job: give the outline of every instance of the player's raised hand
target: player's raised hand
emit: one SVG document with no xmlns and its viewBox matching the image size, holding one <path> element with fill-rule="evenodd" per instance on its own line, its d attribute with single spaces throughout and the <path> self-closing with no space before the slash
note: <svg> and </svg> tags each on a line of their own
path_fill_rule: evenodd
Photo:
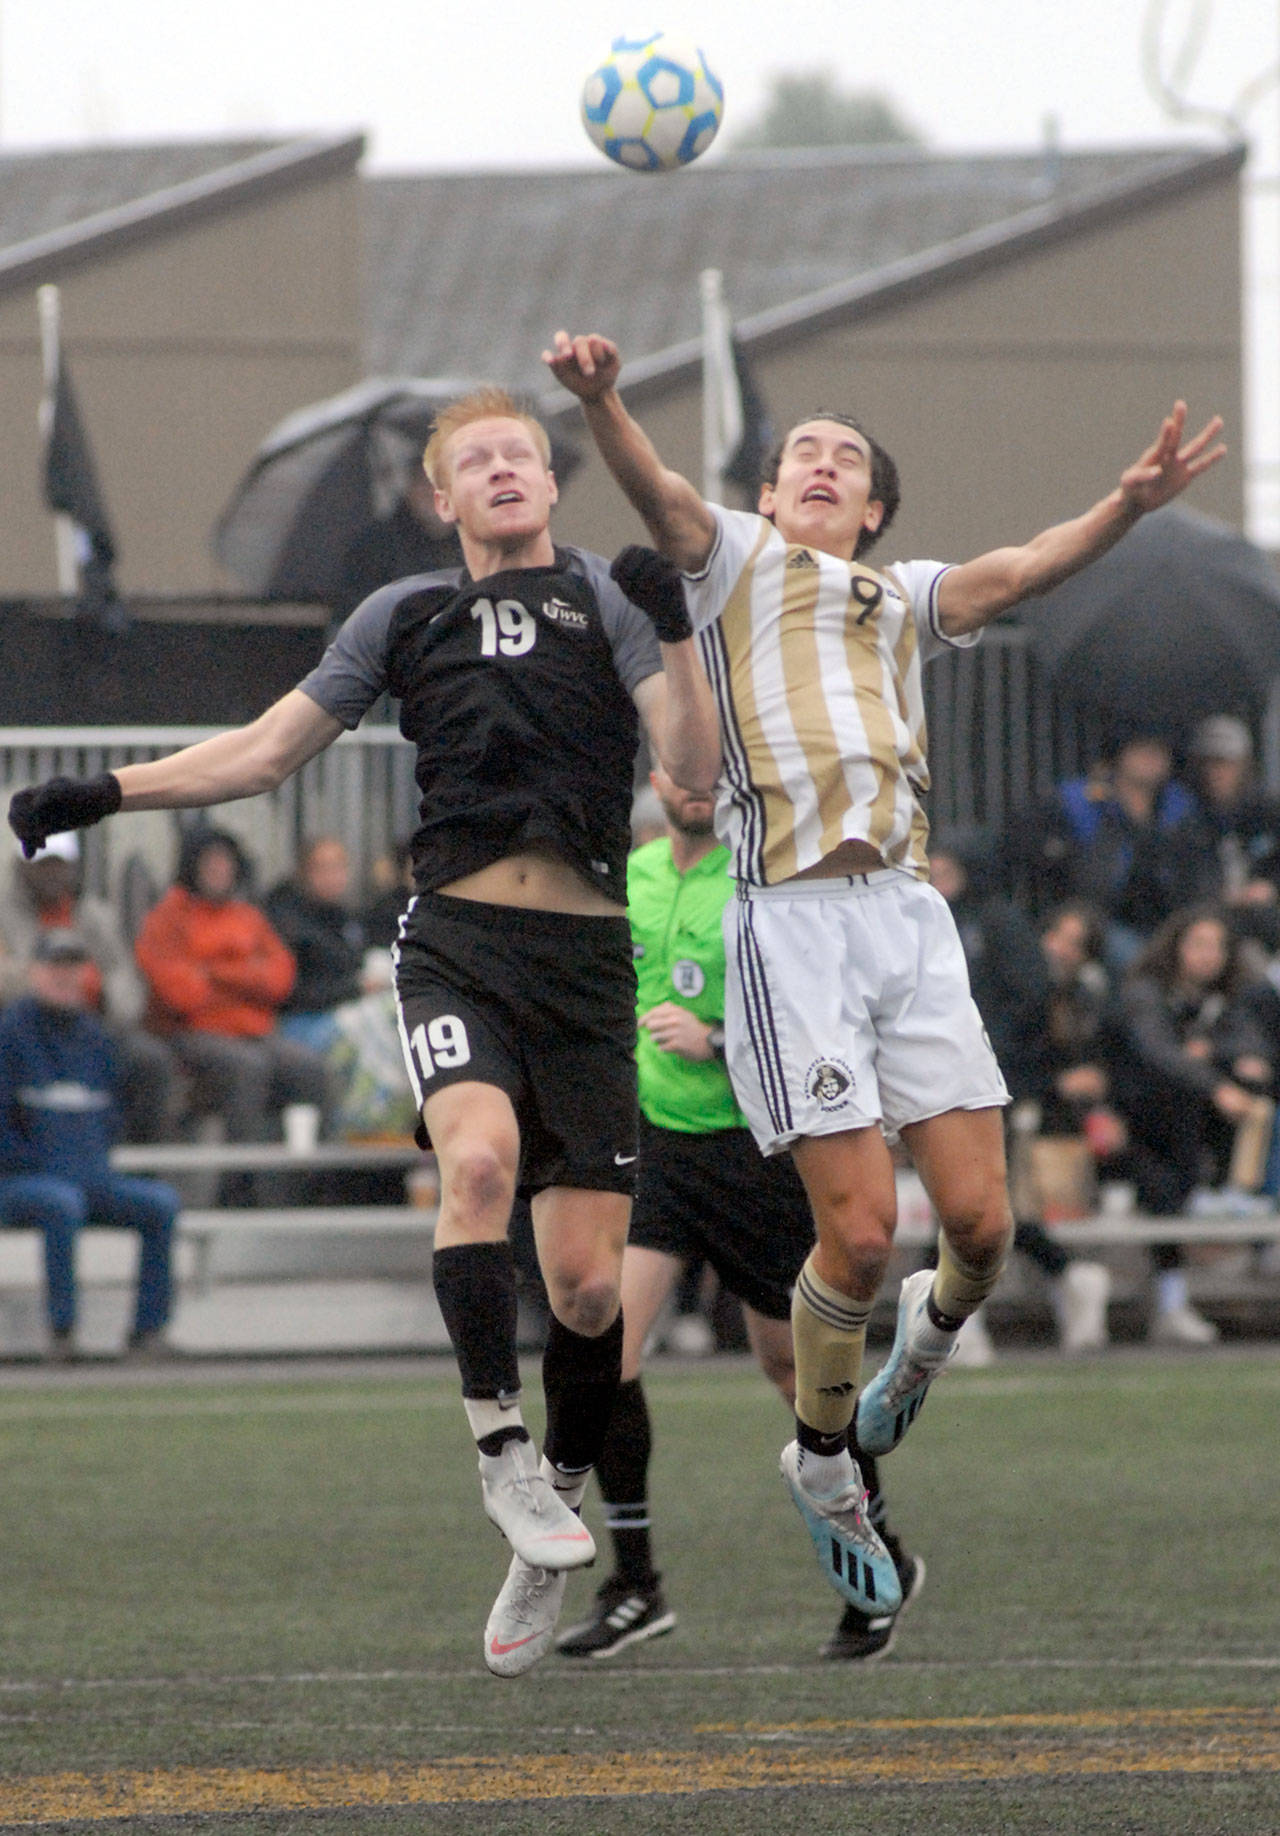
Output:
<svg viewBox="0 0 1280 1836">
<path fill-rule="evenodd" d="M 552 349 L 543 351 L 542 359 L 563 386 L 584 401 L 596 399 L 615 385 L 621 368 L 619 349 L 613 342 L 597 334 L 571 336 L 563 329 L 555 334 Z"/>
<path fill-rule="evenodd" d="M 629 545 L 620 552 L 611 565 L 609 573 L 631 602 L 646 614 L 661 643 L 676 644 L 693 635 L 680 573 L 672 563 L 653 549 L 640 545 Z"/>
<path fill-rule="evenodd" d="M 1227 450 L 1224 443 L 1211 444 L 1224 426 L 1220 416 L 1213 417 L 1197 435 L 1183 443 L 1187 411 L 1186 402 L 1179 400 L 1163 422 L 1156 438 L 1136 462 L 1121 475 L 1120 488 L 1125 500 L 1136 509 L 1145 512 L 1161 507 L 1183 492 L 1189 484 L 1221 459 Z"/>
</svg>

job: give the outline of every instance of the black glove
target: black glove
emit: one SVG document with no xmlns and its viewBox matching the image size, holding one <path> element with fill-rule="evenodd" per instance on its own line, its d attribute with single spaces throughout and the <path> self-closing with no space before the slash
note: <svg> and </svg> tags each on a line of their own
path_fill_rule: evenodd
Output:
<svg viewBox="0 0 1280 1836">
<path fill-rule="evenodd" d="M 677 643 L 693 635 L 684 595 L 683 583 L 679 571 L 659 553 L 645 546 L 632 545 L 623 549 L 614 560 L 610 570 L 611 576 L 630 600 L 647 615 L 661 642 Z"/>
<path fill-rule="evenodd" d="M 20 841 L 26 858 L 32 858 L 51 835 L 90 826 L 119 811 L 122 801 L 122 790 L 118 779 L 110 772 L 97 778 L 82 780 L 59 777 L 15 794 L 9 805 L 9 823 Z"/>
</svg>

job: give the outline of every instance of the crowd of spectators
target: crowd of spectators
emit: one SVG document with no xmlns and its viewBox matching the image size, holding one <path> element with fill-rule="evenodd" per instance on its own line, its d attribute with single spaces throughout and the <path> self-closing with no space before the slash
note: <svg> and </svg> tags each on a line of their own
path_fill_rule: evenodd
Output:
<svg viewBox="0 0 1280 1836">
<path fill-rule="evenodd" d="M 225 1142 L 281 1141 L 285 1108 L 300 1104 L 314 1110 L 318 1137 L 412 1132 L 413 1098 L 400 1058 L 391 991 L 388 906 L 405 901 L 404 849 L 397 848 L 370 900 L 367 923 L 352 888 L 346 847 L 337 836 L 319 836 L 303 845 L 293 875 L 259 899 L 252 863 L 234 836 L 202 824 L 182 837 L 173 882 L 153 900 L 130 940 L 120 906 L 83 890 L 79 837 L 55 834 L 30 861 L 16 850 L 0 897 L 0 1225 L 35 1225 L 43 1231 L 51 1357 L 69 1356 L 76 1316 L 75 1237 L 87 1221 L 135 1229 L 142 1241 L 132 1355 L 152 1355 L 162 1340 L 171 1292 L 170 1239 L 181 1195 L 159 1181 L 118 1178 L 107 1159 L 111 1145 L 196 1140 L 210 1123 Z M 314 1197 L 314 1174 L 246 1169 L 223 1174 L 216 1197 L 225 1205 L 284 1204 Z"/>
<path fill-rule="evenodd" d="M 1000 835 L 936 831 L 929 854 L 934 882 L 952 906 L 968 961 L 973 991 L 1009 1085 L 1017 1251 L 1044 1275 L 1065 1349 L 1086 1349 L 1105 1339 L 1106 1272 L 1059 1241 L 1027 1167 L 1029 1142 L 1075 1143 L 1079 1163 L 1152 1215 L 1275 1209 L 1280 1181 L 1274 1118 L 1280 1087 L 1280 800 L 1258 786 L 1251 731 L 1236 717 L 1218 714 L 1197 727 L 1180 771 L 1166 736 L 1138 733 L 1046 798 L 1017 811 Z M 110 1115 L 116 1138 L 137 1143 L 185 1139 L 210 1115 L 230 1142 L 280 1140 L 283 1108 L 300 1102 L 318 1110 L 321 1136 L 404 1136 L 413 1129 L 412 1098 L 400 1060 L 389 962 L 396 924 L 410 891 L 408 846 L 397 847 L 362 900 L 353 890 L 347 849 L 339 836 L 319 835 L 302 846 L 294 871 L 260 898 L 246 853 L 231 834 L 202 825 L 184 835 L 173 881 L 148 910 L 131 942 L 116 904 L 83 891 L 78 836 L 55 835 L 32 861 L 16 853 L 0 893 L 0 1007 L 13 1028 L 49 1032 L 48 938 L 74 939 L 60 967 L 110 1072 Z M 1175 1343 L 1207 1343 L 1215 1330 L 1190 1304 L 1183 1252 L 1173 1244 L 1152 1249 L 1152 1335 Z M 279 1174 L 228 1176 L 219 1196 L 226 1203 L 282 1202 Z M 31 1176 L 2 1146 L 14 1118 L 0 1117 L 0 1180 Z M 63 1336 L 70 1305 L 62 1273 L 50 1287 Z"/>
<path fill-rule="evenodd" d="M 1280 1154 L 1267 1152 L 1280 1085 L 1280 802 L 1257 785 L 1250 729 L 1233 716 L 1218 715 L 1196 727 L 1182 773 L 1164 736 L 1139 734 L 1045 799 L 1019 811 L 1001 836 L 937 832 L 931 845 L 931 872 L 955 911 L 977 1001 L 1010 1085 L 1013 1118 L 1032 1116 L 1036 1138 L 1077 1142 L 1091 1172 L 1153 1216 L 1271 1212 L 1280 1189 Z M 1153 1248 L 1152 1337 L 1176 1343 L 1209 1343 L 1217 1333 L 1189 1302 L 1184 1250 L 1172 1244 Z M 1043 1216 L 1019 1216 L 1016 1244 L 1054 1277 Z M 1035 1184 L 1013 1181 L 1024 1212 L 1035 1209 Z"/>
</svg>

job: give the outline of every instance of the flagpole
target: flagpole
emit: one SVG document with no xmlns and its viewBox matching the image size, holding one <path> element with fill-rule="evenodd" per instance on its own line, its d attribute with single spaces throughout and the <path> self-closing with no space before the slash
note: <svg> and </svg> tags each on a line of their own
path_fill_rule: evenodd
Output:
<svg viewBox="0 0 1280 1836">
<path fill-rule="evenodd" d="M 703 496 L 707 502 L 721 504 L 724 490 L 724 469 L 742 437 L 742 409 L 732 351 L 730 318 L 723 299 L 722 273 L 717 269 L 706 269 L 699 274 L 703 355 L 702 394 Z"/>
<path fill-rule="evenodd" d="M 51 434 L 60 363 L 60 289 L 47 283 L 36 290 L 40 329 L 44 387 L 40 405 L 38 424 L 46 444 Z M 79 588 L 79 572 L 75 527 L 72 519 L 64 513 L 54 513 L 57 577 L 59 594 L 75 596 Z"/>
</svg>

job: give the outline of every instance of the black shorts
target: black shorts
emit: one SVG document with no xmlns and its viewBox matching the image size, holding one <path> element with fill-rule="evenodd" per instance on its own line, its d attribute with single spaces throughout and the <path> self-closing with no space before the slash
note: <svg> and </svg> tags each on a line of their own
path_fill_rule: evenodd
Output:
<svg viewBox="0 0 1280 1836">
<path fill-rule="evenodd" d="M 640 1119 L 640 1171 L 628 1242 L 686 1260 L 701 1255 L 715 1270 L 723 1285 L 762 1316 L 778 1320 L 789 1318 L 791 1290 L 814 1241 L 814 1224 L 805 1191 L 789 1155 L 763 1156 L 746 1127 L 691 1134 L 659 1127 Z"/>
<path fill-rule="evenodd" d="M 635 980 L 627 919 L 594 918 L 495 905 L 426 893 L 413 900 L 397 949 L 396 988 L 403 1034 L 419 1104 L 452 1082 L 475 1081 L 501 1088 L 511 1099 L 521 1131 L 519 1191 L 527 1197 L 551 1185 L 632 1193 L 636 1168 Z"/>
</svg>

